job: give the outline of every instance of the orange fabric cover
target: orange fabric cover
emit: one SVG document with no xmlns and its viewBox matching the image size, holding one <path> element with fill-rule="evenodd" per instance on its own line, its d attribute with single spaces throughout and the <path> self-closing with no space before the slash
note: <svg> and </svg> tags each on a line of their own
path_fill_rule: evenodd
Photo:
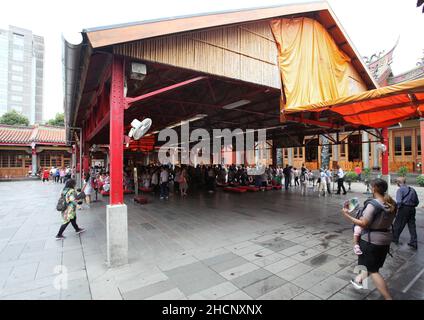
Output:
<svg viewBox="0 0 424 320">
<path fill-rule="evenodd" d="M 340 50 L 334 40 L 323 26 L 318 22 L 309 18 L 302 17 L 291 19 L 273 19 L 270 24 L 278 49 L 278 60 L 283 88 L 281 104 L 281 112 L 288 111 L 299 111 L 299 107 L 323 101 L 333 100 L 350 94 L 350 83 L 349 76 L 350 58 Z"/>
<path fill-rule="evenodd" d="M 424 111 L 424 78 L 416 80 L 372 90 L 359 94 L 334 100 L 313 104 L 301 106 L 298 110 L 305 111 L 321 111 L 329 109 L 342 115 L 345 121 L 352 124 L 362 125 L 377 128 L 387 127 L 410 118 L 421 116 Z"/>
</svg>

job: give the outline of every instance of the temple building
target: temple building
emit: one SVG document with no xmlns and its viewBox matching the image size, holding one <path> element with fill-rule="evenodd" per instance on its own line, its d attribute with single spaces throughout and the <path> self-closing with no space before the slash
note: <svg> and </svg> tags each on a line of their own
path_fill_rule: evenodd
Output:
<svg viewBox="0 0 424 320">
<path fill-rule="evenodd" d="M 27 126 L 20 126 L 0 125 L 0 179 L 7 179 L 20 178 L 32 175 L 45 168 L 70 166 L 72 157 L 72 149 L 66 145 L 65 130 L 63 127 L 57 127 L 41 125 Z"/>
<path fill-rule="evenodd" d="M 341 132 L 339 139 L 344 142 L 340 145 L 330 145 L 329 149 L 330 157 L 330 167 L 336 164 L 340 165 L 344 170 L 351 171 L 357 166 L 364 168 L 378 169 L 381 168 L 381 158 L 377 143 L 373 143 L 373 138 L 367 132 Z M 392 173 L 396 172 L 402 167 L 407 167 L 409 172 L 414 173 L 421 173 L 421 150 L 420 127 L 419 119 L 415 119 L 402 122 L 395 126 L 389 127 L 389 169 Z M 381 87 L 398 84 L 408 81 L 424 78 L 424 56 L 414 69 L 410 70 L 398 75 L 394 75 L 391 66 L 393 61 L 393 57 L 397 44 L 387 53 L 382 52 L 369 57 L 363 57 L 366 63 L 370 72 Z M 304 137 L 306 146 L 281 150 L 281 154 L 279 163 L 289 164 L 295 167 L 300 167 L 303 163 L 310 169 L 318 169 L 322 166 L 321 161 L 321 156 L 323 137 L 313 136 Z"/>
</svg>

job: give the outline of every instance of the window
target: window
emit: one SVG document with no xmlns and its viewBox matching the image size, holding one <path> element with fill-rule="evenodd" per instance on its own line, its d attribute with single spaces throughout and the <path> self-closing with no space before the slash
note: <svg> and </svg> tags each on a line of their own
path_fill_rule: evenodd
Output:
<svg viewBox="0 0 424 320">
<path fill-rule="evenodd" d="M 24 67 L 23 66 L 13 65 L 12 66 L 12 70 L 16 72 L 22 72 L 24 71 Z"/>
<path fill-rule="evenodd" d="M 23 77 L 21 76 L 16 75 L 12 75 L 12 81 L 23 82 Z"/>
<path fill-rule="evenodd" d="M 394 146 L 395 152 L 395 156 L 401 156 L 402 154 L 402 146 L 401 137 L 395 137 L 394 144 L 396 145 Z"/>
<path fill-rule="evenodd" d="M 411 156 L 412 154 L 412 137 L 410 136 L 404 136 L 404 155 L 407 156 Z"/>
<path fill-rule="evenodd" d="M 303 147 L 300 147 L 299 150 L 299 158 L 303 158 Z"/>
<path fill-rule="evenodd" d="M 11 100 L 15 102 L 21 102 L 23 101 L 23 97 L 21 96 L 17 96 L 13 95 L 12 97 L 11 95 Z"/>
<path fill-rule="evenodd" d="M 417 135 L 417 153 L 420 157 L 421 155 L 421 136 L 419 135 Z"/>
<path fill-rule="evenodd" d="M 23 92 L 23 86 L 17 85 L 12 85 L 11 88 L 12 91 Z"/>
<path fill-rule="evenodd" d="M 345 157 L 346 155 L 346 143 L 344 140 L 342 143 L 341 141 L 340 148 L 340 157 Z"/>
<path fill-rule="evenodd" d="M 14 33 L 13 36 L 13 44 L 19 46 L 24 46 L 24 36 L 19 34 Z"/>
<path fill-rule="evenodd" d="M 24 53 L 23 51 L 18 49 L 14 49 L 13 52 L 13 60 L 18 61 L 23 61 L 24 59 Z"/>
<path fill-rule="evenodd" d="M 10 152 L 7 151 L 5 152 L 0 153 L 0 167 L 5 168 L 21 168 L 23 163 L 23 160 L 29 159 L 30 157 L 29 155 L 23 152 L 14 152 L 12 151 Z"/>
</svg>

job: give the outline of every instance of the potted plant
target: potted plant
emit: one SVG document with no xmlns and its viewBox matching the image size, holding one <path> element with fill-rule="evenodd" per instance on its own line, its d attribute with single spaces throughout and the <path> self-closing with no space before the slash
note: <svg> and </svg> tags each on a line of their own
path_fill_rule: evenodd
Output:
<svg viewBox="0 0 424 320">
<path fill-rule="evenodd" d="M 349 188 L 348 191 L 351 191 L 351 184 L 352 182 L 357 180 L 358 179 L 358 175 L 354 172 L 351 171 L 347 172 L 345 176 L 345 180 L 348 184 Z"/>
<path fill-rule="evenodd" d="M 400 167 L 398 171 L 398 175 L 401 177 L 406 177 L 406 176 L 409 171 L 407 167 L 405 166 L 401 166 L 403 167 Z"/>
<path fill-rule="evenodd" d="M 422 174 L 423 175 L 419 175 L 416 180 L 418 185 L 421 187 L 424 187 L 424 175 Z"/>
</svg>

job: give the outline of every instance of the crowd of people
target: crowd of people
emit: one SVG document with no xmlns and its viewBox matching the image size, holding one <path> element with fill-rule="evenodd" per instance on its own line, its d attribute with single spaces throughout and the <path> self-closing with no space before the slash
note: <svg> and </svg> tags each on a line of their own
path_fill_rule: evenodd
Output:
<svg viewBox="0 0 424 320">
<path fill-rule="evenodd" d="M 46 182 L 53 181 L 51 182 L 65 184 L 67 180 L 69 180 L 72 176 L 72 171 L 70 167 L 56 167 L 54 166 L 49 169 L 49 168 L 40 169 L 38 174 L 40 177 L 43 183 Z"/>
<path fill-rule="evenodd" d="M 259 174 L 255 172 L 253 168 L 242 165 L 214 165 L 180 166 L 150 165 L 138 167 L 138 186 L 143 190 L 150 190 L 159 195 L 161 199 L 168 199 L 171 186 L 174 193 L 186 197 L 190 190 L 205 190 L 213 194 L 218 186 L 251 186 L 262 187 L 280 185 L 284 185 L 286 191 L 292 188 L 297 189 L 305 196 L 309 191 L 324 196 L 332 194 L 331 187 L 332 182 L 337 183 L 338 187 L 336 195 L 341 193 L 346 194 L 344 184 L 344 172 L 341 167 L 334 171 L 327 167 L 315 173 L 304 166 L 297 168 L 287 165 L 283 168 L 278 166 L 263 167 Z M 91 175 L 91 183 L 95 191 L 103 191 L 108 192 L 110 188 L 110 177 L 108 172 L 93 169 Z M 134 190 L 135 186 L 134 177 L 134 171 L 127 167 L 124 171 L 124 190 Z"/>
</svg>

